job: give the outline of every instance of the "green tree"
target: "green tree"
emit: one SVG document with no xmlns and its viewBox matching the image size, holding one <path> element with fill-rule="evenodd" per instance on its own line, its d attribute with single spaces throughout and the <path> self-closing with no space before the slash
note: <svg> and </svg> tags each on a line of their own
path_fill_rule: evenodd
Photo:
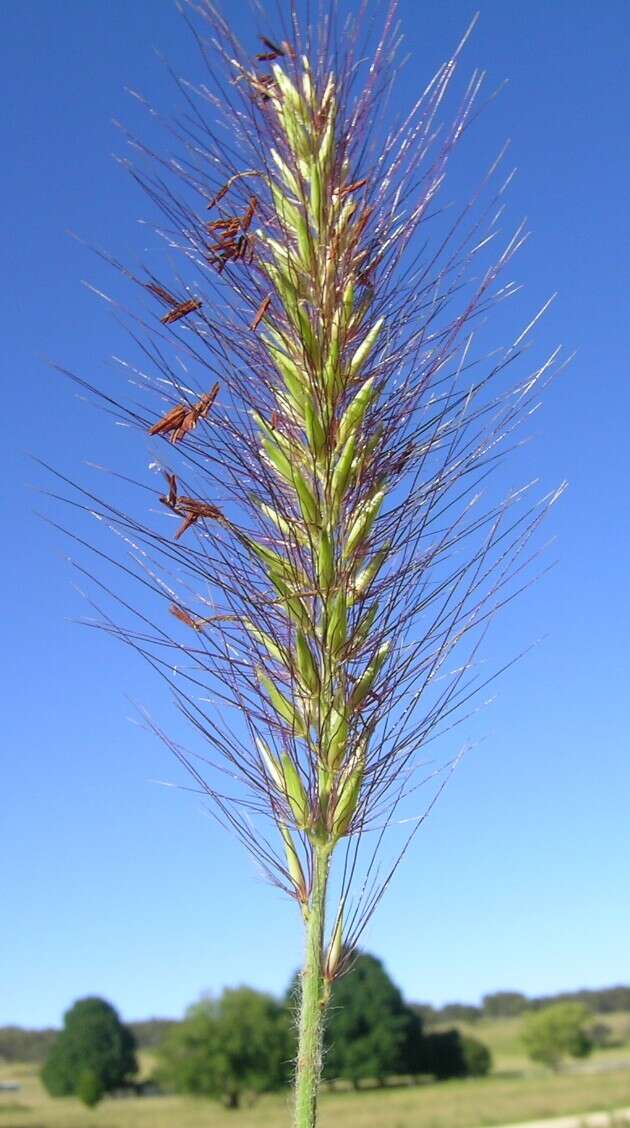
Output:
<svg viewBox="0 0 630 1128">
<path fill-rule="evenodd" d="M 78 1082 L 76 1094 L 83 1103 L 89 1108 L 95 1107 L 101 1100 L 104 1094 L 102 1083 L 97 1073 L 91 1069 L 83 1071 Z"/>
<path fill-rule="evenodd" d="M 376 1079 L 382 1084 L 389 1075 L 414 1072 L 410 1067 L 410 1056 L 421 1027 L 420 1020 L 404 1002 L 401 993 L 389 977 L 378 959 L 369 955 L 360 955 L 349 973 L 334 982 L 325 1039 L 324 1075 L 327 1079 L 342 1078 L 349 1080 L 356 1088 L 363 1079 Z"/>
<path fill-rule="evenodd" d="M 286 1010 L 271 997 L 246 987 L 226 990 L 219 999 L 204 998 L 189 1009 L 183 1021 L 168 1032 L 160 1048 L 158 1078 L 176 1091 L 219 1098 L 230 1108 L 237 1108 L 246 1093 L 259 1093 L 279 1088 L 288 1082 L 291 1045 Z"/>
<path fill-rule="evenodd" d="M 64 1026 L 52 1046 L 41 1073 L 42 1081 L 52 1097 L 77 1094 L 81 1077 L 87 1071 L 92 1071 L 100 1083 L 103 1092 L 110 1092 L 124 1085 L 137 1070 L 135 1051 L 135 1040 L 132 1033 L 121 1021 L 116 1011 L 109 1003 L 99 998 L 89 997 L 75 1003 L 64 1015 Z"/>
<path fill-rule="evenodd" d="M 461 1035 L 461 1041 L 462 1051 L 466 1072 L 466 1076 L 472 1077 L 485 1076 L 490 1072 L 492 1065 L 492 1059 L 490 1051 L 486 1045 L 476 1038 L 466 1035 Z"/>
<path fill-rule="evenodd" d="M 592 1044 L 584 1028 L 589 1018 L 589 1013 L 584 1004 L 573 1002 L 555 1004 L 527 1016 L 523 1034 L 523 1042 L 531 1059 L 557 1070 L 566 1054 L 577 1058 L 585 1056 L 592 1050 Z"/>
</svg>

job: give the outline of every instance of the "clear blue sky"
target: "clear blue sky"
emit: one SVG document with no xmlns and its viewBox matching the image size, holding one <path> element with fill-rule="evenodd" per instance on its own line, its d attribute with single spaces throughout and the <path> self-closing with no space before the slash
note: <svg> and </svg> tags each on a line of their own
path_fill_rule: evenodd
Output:
<svg viewBox="0 0 630 1128">
<path fill-rule="evenodd" d="M 170 709 L 148 671 L 115 643 L 70 621 L 85 611 L 64 556 L 70 546 L 32 514 L 52 507 L 29 488 L 47 481 L 26 457 L 32 451 L 73 476 L 90 476 L 82 461 L 129 462 L 126 440 L 46 367 L 46 356 L 106 383 L 117 378 L 107 357 L 125 351 L 125 338 L 108 308 L 80 285 L 82 277 L 105 289 L 119 285 L 103 263 L 64 233 L 70 228 L 133 264 L 145 256 L 147 232 L 135 221 L 151 207 L 110 155 L 125 149 L 112 117 L 142 127 L 143 117 L 123 87 L 138 87 L 167 109 L 177 97 L 151 47 L 163 49 L 181 71 L 195 77 L 198 59 L 171 0 L 32 1 L 3 9 L 0 53 L 5 86 L 1 182 L 5 279 L 2 296 L 4 485 L 2 805 L 0 863 L 0 1023 L 53 1024 L 76 996 L 102 993 L 129 1019 L 156 1014 L 177 1016 L 203 990 L 244 981 L 279 993 L 300 958 L 300 928 L 292 906 L 259 880 L 247 856 L 209 818 L 193 795 L 156 786 L 153 779 L 183 780 L 164 748 L 140 726 L 130 698 L 145 704 L 168 728 Z M 507 76 L 511 81 L 470 140 L 459 170 L 474 182 L 480 155 L 510 136 L 519 173 L 509 197 L 512 218 L 528 215 L 533 236 L 513 271 L 526 285 L 517 311 L 524 322 L 553 289 L 561 296 L 536 337 L 542 350 L 560 342 L 579 351 L 572 368 L 551 390 L 522 463 L 524 477 L 538 472 L 549 489 L 567 476 L 571 489 L 549 520 L 559 566 L 505 618 L 489 642 L 488 656 L 499 659 L 544 634 L 544 643 L 500 681 L 498 701 L 456 739 L 485 737 L 467 757 L 422 832 L 365 939 L 410 998 L 443 1002 L 506 987 L 537 993 L 630 980 L 630 742 L 628 732 L 628 445 L 629 403 L 628 42 L 630 9 L 625 0 L 595 5 L 588 0 L 480 0 L 481 20 L 467 53 L 466 64 L 488 67 L 492 86 Z M 401 0 L 410 63 L 400 82 L 401 103 L 412 96 L 451 48 L 475 9 L 465 0 Z M 237 27 L 247 8 L 241 0 L 230 0 Z"/>
</svg>

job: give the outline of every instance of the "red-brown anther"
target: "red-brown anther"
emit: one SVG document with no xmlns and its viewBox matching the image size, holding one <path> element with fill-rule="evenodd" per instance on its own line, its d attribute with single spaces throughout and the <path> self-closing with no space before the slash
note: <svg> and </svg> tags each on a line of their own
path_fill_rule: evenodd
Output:
<svg viewBox="0 0 630 1128">
<path fill-rule="evenodd" d="M 251 330 L 255 331 L 265 316 L 271 304 L 272 299 L 271 295 L 267 295 L 262 301 L 250 326 Z"/>
<path fill-rule="evenodd" d="M 337 194 L 339 199 L 341 199 L 363 187 L 367 182 L 367 176 L 350 184 L 339 190 Z"/>
<path fill-rule="evenodd" d="M 175 535 L 176 541 L 194 524 L 199 520 L 204 518 L 213 519 L 219 519 L 223 516 L 221 512 L 217 507 L 210 503 L 187 497 L 179 497 L 177 504 L 177 511 L 184 515 L 184 519 Z"/>
<path fill-rule="evenodd" d="M 210 253 L 218 256 L 222 256 L 236 250 L 237 246 L 237 240 L 235 234 L 231 231 L 225 233 L 213 244 L 209 248 Z"/>
<path fill-rule="evenodd" d="M 243 231 L 247 231 L 252 221 L 258 206 L 258 201 L 256 197 L 252 195 L 248 208 L 243 217 L 240 223 L 240 226 Z"/>
<path fill-rule="evenodd" d="M 166 434 L 177 429 L 182 425 L 188 410 L 186 405 L 179 404 L 167 412 L 165 416 L 149 428 L 149 435 Z"/>
<path fill-rule="evenodd" d="M 174 432 L 172 436 L 172 442 L 174 443 L 182 439 L 195 428 L 199 420 L 206 417 L 218 394 L 220 386 L 217 382 L 211 390 L 210 393 L 204 394 L 196 404 L 190 407 L 180 425 Z"/>
<path fill-rule="evenodd" d="M 239 227 L 239 220 L 232 218 L 228 219 L 221 219 L 210 222 L 206 225 L 209 232 L 222 231 L 238 231 Z"/>
<path fill-rule="evenodd" d="M 190 313 L 202 307 L 202 301 L 199 299 L 190 299 L 178 305 L 162 318 L 161 320 L 164 325 L 169 325 L 176 322 Z"/>
<path fill-rule="evenodd" d="M 179 441 L 195 428 L 199 419 L 206 417 L 216 398 L 221 387 L 217 382 L 209 393 L 204 394 L 197 403 L 191 406 L 183 404 L 178 405 L 172 409 L 160 420 L 150 428 L 149 434 L 167 434 L 172 432 L 171 441 L 174 443 Z"/>
<path fill-rule="evenodd" d="M 210 392 L 203 395 L 196 406 L 197 416 L 199 418 L 205 418 L 209 410 L 213 405 L 217 397 L 220 390 L 220 385 L 217 381 L 213 386 Z"/>
<path fill-rule="evenodd" d="M 159 497 L 161 503 L 172 509 L 176 508 L 178 500 L 177 481 L 176 475 L 167 471 L 164 471 L 169 487 L 168 495 Z"/>
<path fill-rule="evenodd" d="M 269 61 L 273 61 L 281 57 L 282 57 L 283 53 L 279 51 L 275 51 L 271 52 L 265 53 L 260 53 L 255 56 L 255 60 L 263 62 Z"/>
<path fill-rule="evenodd" d="M 272 429 L 277 430 L 281 422 L 281 418 L 280 413 L 274 410 L 272 413 L 270 423 Z"/>
<path fill-rule="evenodd" d="M 227 184 L 219 190 L 219 191 L 210 201 L 207 206 L 208 210 L 212 209 L 226 195 L 229 190 L 229 185 Z"/>
<path fill-rule="evenodd" d="M 246 260 L 250 262 L 253 260 L 253 237 L 237 233 L 245 231 L 250 225 L 258 205 L 257 199 L 252 196 L 246 213 L 241 217 L 235 217 L 228 221 L 219 221 L 216 229 L 221 231 L 220 237 L 209 247 L 209 261 L 217 265 L 219 272 L 223 270 L 226 264 L 232 260 Z"/>
<path fill-rule="evenodd" d="M 184 608 L 182 608 L 175 604 L 171 604 L 169 608 L 170 613 L 181 622 L 195 630 L 199 630 L 202 624 L 202 622 L 193 618 Z"/>
</svg>

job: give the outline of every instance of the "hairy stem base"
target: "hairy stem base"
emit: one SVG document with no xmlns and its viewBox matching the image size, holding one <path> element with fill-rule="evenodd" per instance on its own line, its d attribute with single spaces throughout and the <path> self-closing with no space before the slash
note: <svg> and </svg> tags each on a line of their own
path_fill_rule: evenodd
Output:
<svg viewBox="0 0 630 1128">
<path fill-rule="evenodd" d="M 320 848 L 315 852 L 312 894 L 309 905 L 306 933 L 306 954 L 301 980 L 301 988 L 298 1055 L 296 1069 L 295 1096 L 295 1128 L 316 1128 L 318 1096 L 322 1066 L 322 1054 L 323 1034 L 327 993 L 324 978 L 324 942 L 325 902 L 329 863 L 329 848 Z"/>
</svg>

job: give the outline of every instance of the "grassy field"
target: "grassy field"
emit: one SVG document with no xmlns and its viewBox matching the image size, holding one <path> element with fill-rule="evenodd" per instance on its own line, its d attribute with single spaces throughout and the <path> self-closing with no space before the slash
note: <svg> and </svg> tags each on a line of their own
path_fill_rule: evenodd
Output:
<svg viewBox="0 0 630 1128">
<path fill-rule="evenodd" d="M 532 1069 L 532 1064 L 528 1059 L 521 1042 L 522 1018 L 514 1019 L 483 1019 L 473 1024 L 457 1024 L 459 1029 L 464 1033 L 479 1039 L 487 1045 L 492 1054 L 495 1072 L 527 1071 Z M 609 1049 L 596 1051 L 588 1061 L 590 1065 L 594 1066 L 614 1058 L 630 1058 L 630 1012 L 620 1012 L 594 1017 L 593 1022 L 601 1021 L 611 1028 L 613 1041 L 621 1043 L 619 1047 L 613 1046 Z"/>
<path fill-rule="evenodd" d="M 357 1093 L 325 1093 L 322 1102 L 321 1128 L 477 1128 L 602 1109 L 612 1110 L 630 1105 L 630 1046 L 599 1051 L 588 1060 L 556 1076 L 530 1067 L 519 1046 L 520 1022 L 513 1020 L 476 1023 L 473 1032 L 492 1048 L 496 1072 L 488 1078 Z M 95 1111 L 87 1111 L 75 1099 L 51 1100 L 42 1089 L 34 1066 L 0 1066 L 0 1081 L 11 1077 L 21 1083 L 19 1092 L 0 1094 L 0 1128 L 195 1128 L 290 1128 L 290 1115 L 287 1097 L 261 1098 L 253 1108 L 229 1113 L 213 1102 L 172 1097 L 105 1100 Z M 630 1019 L 626 1014 L 605 1020 L 622 1037 Z M 145 1069 L 151 1062 L 145 1057 Z"/>
</svg>

